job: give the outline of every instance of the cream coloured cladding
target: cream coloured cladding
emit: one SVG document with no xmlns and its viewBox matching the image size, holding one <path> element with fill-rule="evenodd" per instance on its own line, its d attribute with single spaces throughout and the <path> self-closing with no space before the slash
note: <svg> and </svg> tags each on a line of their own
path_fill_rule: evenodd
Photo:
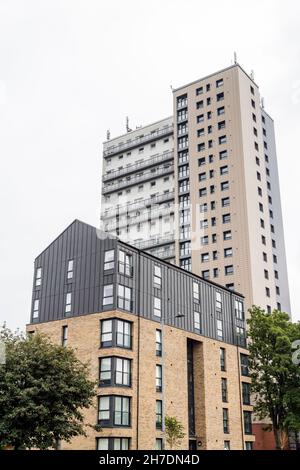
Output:
<svg viewBox="0 0 300 470">
<path fill-rule="evenodd" d="M 176 118 L 177 98 L 187 94 L 189 170 L 191 210 L 191 232 L 197 235 L 197 242 L 203 237 L 203 246 L 199 242 L 191 251 L 192 271 L 200 275 L 205 271 L 209 271 L 211 279 L 245 294 L 247 309 L 253 304 L 260 305 L 264 308 L 277 308 L 277 302 L 281 302 L 281 307 L 289 311 L 289 296 L 286 278 L 285 256 L 283 251 L 279 276 L 283 278 L 281 296 L 276 295 L 272 247 L 272 240 L 269 229 L 271 223 L 270 216 L 265 163 L 264 138 L 262 131 L 262 120 L 258 87 L 253 81 L 240 67 L 236 65 L 174 91 L 174 113 L 175 117 L 174 134 L 175 143 L 178 139 L 177 130 L 178 124 Z M 282 228 L 278 229 L 279 246 L 284 246 Z M 281 227 L 281 205 L 277 203 L 278 222 Z M 278 176 L 273 171 L 274 187 L 279 188 Z M 224 231 L 231 231 L 232 239 L 224 240 Z M 203 219 L 207 227 L 201 230 L 199 217 Z M 179 242 L 176 241 L 177 263 L 179 263 Z M 220 159 L 220 152 L 227 150 L 227 158 Z M 207 203 L 207 211 L 201 213 L 199 207 Z M 175 164 L 175 182 L 178 178 L 178 168 Z M 179 149 L 175 148 L 175 159 L 177 162 Z M 180 195 L 177 184 L 176 190 L 176 201 Z M 222 190 L 222 183 L 226 183 L 229 188 Z M 204 164 L 199 165 L 200 158 L 206 159 Z M 226 143 L 218 141 L 226 135 Z M 204 150 L 198 148 L 198 144 L 204 144 Z M 276 166 L 276 151 L 272 156 Z M 202 86 L 203 94 L 196 93 Z M 227 199 L 226 205 L 222 205 L 223 199 Z M 218 108 L 223 108 L 222 113 L 218 112 Z M 263 222 L 265 229 L 260 226 Z"/>
</svg>

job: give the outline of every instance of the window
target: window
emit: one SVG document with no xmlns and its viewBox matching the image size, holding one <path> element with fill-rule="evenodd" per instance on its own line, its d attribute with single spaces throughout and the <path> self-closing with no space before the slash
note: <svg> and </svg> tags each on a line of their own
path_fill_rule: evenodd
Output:
<svg viewBox="0 0 300 470">
<path fill-rule="evenodd" d="M 179 186 L 179 192 L 181 193 L 189 191 L 189 181 L 187 178 L 186 180 L 180 181 Z"/>
<path fill-rule="evenodd" d="M 198 129 L 197 132 L 197 136 L 200 137 L 204 135 L 205 133 L 205 132 L 204 128 L 200 128 L 202 129 Z"/>
<path fill-rule="evenodd" d="M 67 272 L 67 279 L 71 279 L 73 278 L 73 274 L 74 260 L 72 259 L 68 261 Z"/>
<path fill-rule="evenodd" d="M 228 400 L 228 395 L 227 380 L 226 378 L 222 378 L 221 381 L 221 392 L 222 402 L 227 402 Z"/>
<path fill-rule="evenodd" d="M 154 297 L 154 303 L 153 312 L 154 316 L 161 317 L 161 299 L 157 297 Z"/>
<path fill-rule="evenodd" d="M 217 320 L 217 339 L 222 340 L 223 340 L 223 324 L 222 320 Z"/>
<path fill-rule="evenodd" d="M 184 258 L 186 259 L 181 259 L 180 262 L 180 267 L 188 271 L 191 271 L 191 258 Z"/>
<path fill-rule="evenodd" d="M 118 285 L 118 300 L 117 298 L 118 304 L 118 308 L 120 308 L 124 310 L 132 311 L 132 289 L 128 287 L 126 287 L 122 285 Z"/>
<path fill-rule="evenodd" d="M 231 247 L 227 248 L 225 248 L 224 251 L 224 256 L 225 258 L 232 257 L 233 253 L 233 251 Z"/>
<path fill-rule="evenodd" d="M 66 295 L 65 310 L 65 314 L 69 314 L 71 311 L 72 297 L 72 293 L 67 293 Z"/>
<path fill-rule="evenodd" d="M 244 376 L 249 376 L 249 365 L 248 356 L 245 354 L 241 354 L 240 357 L 241 371 L 241 375 Z"/>
<path fill-rule="evenodd" d="M 252 98 L 251 103 L 252 107 L 255 108 L 255 102 Z"/>
<path fill-rule="evenodd" d="M 129 450 L 130 446 L 130 439 L 128 438 L 97 438 L 97 450 Z"/>
<path fill-rule="evenodd" d="M 222 160 L 227 158 L 228 156 L 228 154 L 227 150 L 226 150 L 219 152 L 219 159 Z"/>
<path fill-rule="evenodd" d="M 98 424 L 103 427 L 124 426 L 130 426 L 130 397 L 116 396 L 103 396 L 99 397 L 98 402 Z"/>
<path fill-rule="evenodd" d="M 198 166 L 202 166 L 205 165 L 206 161 L 205 157 L 201 157 L 203 158 L 198 159 Z"/>
<path fill-rule="evenodd" d="M 207 212 L 208 208 L 208 207 L 207 203 L 203 203 L 205 204 L 201 204 L 200 207 L 200 213 L 202 213 Z"/>
<path fill-rule="evenodd" d="M 263 261 L 267 262 L 267 255 L 264 251 L 263 254 Z"/>
<path fill-rule="evenodd" d="M 129 276 L 132 276 L 132 255 L 127 253 L 122 250 L 120 250 L 119 253 L 119 264 L 118 269 L 119 267 L 119 273 Z"/>
<path fill-rule="evenodd" d="M 226 440 L 224 442 L 224 450 L 230 450 L 230 441 Z"/>
<path fill-rule="evenodd" d="M 237 344 L 243 347 L 245 347 L 246 343 L 245 329 L 242 327 L 236 326 L 236 332 Z"/>
<path fill-rule="evenodd" d="M 219 116 L 225 114 L 225 107 L 223 106 L 224 107 L 219 107 L 217 110 L 217 115 Z"/>
<path fill-rule="evenodd" d="M 250 85 L 250 88 L 251 94 L 255 95 L 254 94 L 254 90 L 253 86 Z"/>
<path fill-rule="evenodd" d="M 250 411 L 245 411 L 243 412 L 244 420 L 244 430 L 245 434 L 252 434 L 252 415 Z"/>
<path fill-rule="evenodd" d="M 265 289 L 266 295 L 268 297 L 270 297 L 270 290 L 267 286 Z"/>
<path fill-rule="evenodd" d="M 217 252 L 216 250 L 212 252 L 212 254 L 213 260 L 217 260 L 218 258 L 218 250 Z"/>
<path fill-rule="evenodd" d="M 198 176 L 199 181 L 204 181 L 206 178 L 206 172 L 202 172 L 204 173 L 200 173 Z"/>
<path fill-rule="evenodd" d="M 204 219 L 200 221 L 200 228 L 207 228 L 208 226 L 208 219 Z"/>
<path fill-rule="evenodd" d="M 154 270 L 153 279 L 154 287 L 159 288 L 160 290 L 162 283 L 162 278 L 161 267 L 156 265 L 154 265 Z"/>
<path fill-rule="evenodd" d="M 226 214 L 223 214 L 222 216 L 222 220 L 223 224 L 228 223 L 231 221 L 231 217 L 230 213 Z"/>
<path fill-rule="evenodd" d="M 205 236 L 201 237 L 201 244 L 203 245 L 207 245 L 209 242 L 209 238 L 208 236 Z"/>
<path fill-rule="evenodd" d="M 198 283 L 197 282 L 193 282 L 193 298 L 194 302 L 199 302 L 199 289 L 200 287 Z"/>
<path fill-rule="evenodd" d="M 268 270 L 264 270 L 264 275 L 265 279 L 269 279 L 269 274 Z"/>
<path fill-rule="evenodd" d="M 215 234 L 212 234 L 212 243 L 216 243 L 217 241 L 217 234 L 213 233 Z"/>
<path fill-rule="evenodd" d="M 212 85 L 208 84 L 206 86 L 206 92 L 209 92 L 211 88 L 211 86 Z"/>
<path fill-rule="evenodd" d="M 113 337 L 112 328 L 112 320 L 103 320 L 101 323 L 101 347 L 103 347 L 112 346 L 113 342 L 112 341 Z"/>
<path fill-rule="evenodd" d="M 129 322 L 121 320 L 115 318 L 113 319 L 107 319 L 101 321 L 101 347 L 120 347 L 130 349 L 131 347 L 132 324 Z"/>
<path fill-rule="evenodd" d="M 220 348 L 220 368 L 222 372 L 226 371 L 226 352 L 225 348 Z"/>
<path fill-rule="evenodd" d="M 222 310 L 222 297 L 220 292 L 216 291 L 216 303 L 215 303 L 217 311 L 218 310 Z"/>
<path fill-rule="evenodd" d="M 202 115 L 198 115 L 197 118 L 197 123 L 201 123 L 204 122 L 204 114 L 200 114 Z"/>
<path fill-rule="evenodd" d="M 243 302 L 239 300 L 235 299 L 235 314 L 236 318 L 240 320 L 244 320 L 244 309 Z"/>
<path fill-rule="evenodd" d="M 201 262 L 208 262 L 209 260 L 209 253 L 202 253 L 201 256 Z"/>
<path fill-rule="evenodd" d="M 208 97 L 207 100 L 207 106 L 211 105 L 211 97 Z"/>
<path fill-rule="evenodd" d="M 276 295 L 280 295 L 280 290 L 279 286 L 276 286 Z"/>
<path fill-rule="evenodd" d="M 100 370 L 99 385 L 111 385 L 112 383 L 112 359 L 114 359 L 110 357 L 100 358 Z"/>
<path fill-rule="evenodd" d="M 162 450 L 163 448 L 163 439 L 161 438 L 156 438 L 155 443 L 155 450 Z"/>
<path fill-rule="evenodd" d="M 36 270 L 35 285 L 37 287 L 41 285 L 42 272 L 42 268 L 40 267 L 39 266 Z"/>
<path fill-rule="evenodd" d="M 251 401 L 250 390 L 250 384 L 245 382 L 242 382 L 242 389 L 243 405 L 250 405 Z"/>
<path fill-rule="evenodd" d="M 227 142 L 227 138 L 226 135 L 222 135 L 224 136 L 220 136 L 218 140 L 220 145 L 223 144 L 225 144 Z"/>
<path fill-rule="evenodd" d="M 227 165 L 225 166 L 220 167 L 220 175 L 223 175 L 228 174 L 228 167 Z"/>
<path fill-rule="evenodd" d="M 156 365 L 156 390 L 157 392 L 161 392 L 162 390 L 162 366 L 160 365 Z"/>
<path fill-rule="evenodd" d="M 162 357 L 162 331 L 158 329 L 156 329 L 156 356 L 160 357 L 161 355 Z"/>
<path fill-rule="evenodd" d="M 198 147 L 198 152 L 204 151 L 205 149 L 205 143 L 202 143 L 198 144 L 197 149 Z"/>
<path fill-rule="evenodd" d="M 223 408 L 223 432 L 226 434 L 230 433 L 229 432 L 229 415 L 228 410 L 227 408 Z"/>
<path fill-rule="evenodd" d="M 178 108 L 187 106 L 187 94 L 184 94 L 184 95 L 177 97 L 177 106 Z"/>
<path fill-rule="evenodd" d="M 222 77 L 220 80 L 219 78 L 216 82 L 216 88 L 218 88 L 222 86 L 223 86 L 224 82 Z"/>
<path fill-rule="evenodd" d="M 200 332 L 201 330 L 201 326 L 200 313 L 195 311 L 194 314 L 194 329 Z"/>
<path fill-rule="evenodd" d="M 162 401 L 160 400 L 156 400 L 156 429 L 162 429 Z"/>
<path fill-rule="evenodd" d="M 33 309 L 33 319 L 35 319 L 39 317 L 39 299 L 35 299 L 37 300 L 34 300 Z"/>
<path fill-rule="evenodd" d="M 196 104 L 197 109 L 202 109 L 204 105 L 204 101 L 202 99 L 200 102 L 199 100 Z"/>
<path fill-rule="evenodd" d="M 234 269 L 233 265 L 227 265 L 229 266 L 225 266 L 225 275 L 232 275 L 234 273 Z"/>
<path fill-rule="evenodd" d="M 106 385 L 113 386 L 122 386 L 131 387 L 131 362 L 129 359 L 117 357 L 106 357 L 100 359 L 100 373 L 99 382 L 100 386 Z"/>
<path fill-rule="evenodd" d="M 209 125 L 207 129 L 208 134 L 211 134 L 213 130 L 213 126 L 211 125 Z"/>
<path fill-rule="evenodd" d="M 107 270 L 114 269 L 114 250 L 107 250 L 109 251 L 105 251 L 104 262 L 104 270 Z"/>
<path fill-rule="evenodd" d="M 231 240 L 232 238 L 231 230 L 227 230 L 229 231 L 224 231 L 223 234 L 223 238 L 224 242 L 226 240 Z"/>
<path fill-rule="evenodd" d="M 253 442 L 251 441 L 245 441 L 245 450 L 253 450 Z"/>
<path fill-rule="evenodd" d="M 200 87 L 196 89 L 196 94 L 197 96 L 203 94 L 203 86 Z"/>
<path fill-rule="evenodd" d="M 210 271 L 208 270 L 203 270 L 201 274 L 204 280 L 205 279 L 209 279 L 210 275 Z"/>
<path fill-rule="evenodd" d="M 108 284 L 110 285 L 104 285 L 103 288 L 103 306 L 110 305 L 114 304 L 113 303 L 113 284 Z"/>
<path fill-rule="evenodd" d="M 229 188 L 229 182 L 227 181 L 223 182 L 221 184 L 221 191 L 228 190 Z"/>
<path fill-rule="evenodd" d="M 62 346 L 66 346 L 67 345 L 68 335 L 68 327 L 69 326 L 66 325 L 62 326 L 62 340 L 61 342 Z"/>
<path fill-rule="evenodd" d="M 217 96 L 217 102 L 224 100 L 224 92 L 220 92 L 222 93 L 218 93 Z"/>
</svg>

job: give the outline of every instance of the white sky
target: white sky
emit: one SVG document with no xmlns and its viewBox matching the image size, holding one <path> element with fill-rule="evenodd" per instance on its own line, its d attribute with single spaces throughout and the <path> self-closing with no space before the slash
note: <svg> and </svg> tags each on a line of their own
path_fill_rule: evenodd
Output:
<svg viewBox="0 0 300 470">
<path fill-rule="evenodd" d="M 299 183 L 300 165 L 299 145 L 300 83 L 300 1 L 257 0 L 250 2 L 234 0 L 213 0 L 209 2 L 198 0 L 0 0 L 0 182 L 1 200 L 0 269 L 0 321 L 6 320 L 10 327 L 23 327 L 29 319 L 34 258 L 74 219 L 78 218 L 94 225 L 98 223 L 100 207 L 100 191 L 101 145 L 109 128 L 113 137 L 125 131 L 125 116 L 129 114 L 131 126 L 145 124 L 168 116 L 173 112 L 170 85 L 179 86 L 232 64 L 233 51 L 237 50 L 239 63 L 249 72 L 254 68 L 255 78 L 265 99 L 265 107 L 275 120 L 279 166 L 293 318 L 300 319 L 300 290 L 299 205 L 300 197 Z"/>
</svg>

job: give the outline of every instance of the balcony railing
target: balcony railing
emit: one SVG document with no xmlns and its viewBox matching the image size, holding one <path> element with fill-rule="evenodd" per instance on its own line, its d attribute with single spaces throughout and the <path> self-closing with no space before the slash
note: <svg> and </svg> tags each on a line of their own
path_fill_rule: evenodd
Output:
<svg viewBox="0 0 300 470">
<path fill-rule="evenodd" d="M 104 186 L 101 193 L 106 194 L 113 192 L 122 188 L 128 187 L 149 180 L 154 179 L 161 176 L 165 176 L 167 174 L 173 173 L 174 169 L 173 163 L 168 165 L 158 169 L 154 172 L 149 172 L 139 175 L 135 175 L 125 180 L 119 181 L 112 184 L 108 184 L 105 188 Z"/>
<path fill-rule="evenodd" d="M 114 231 L 118 228 L 119 230 L 127 226 L 131 226 L 136 225 L 142 223 L 146 221 L 152 221 L 162 216 L 170 216 L 174 214 L 174 208 L 170 207 L 164 207 L 160 206 L 157 209 L 150 212 L 147 209 L 140 214 L 133 214 L 132 217 L 120 220 L 115 220 L 117 216 L 109 223 L 105 223 L 104 230 L 108 232 Z"/>
<path fill-rule="evenodd" d="M 161 259 L 167 259 L 175 257 L 175 250 L 173 246 L 172 248 L 171 248 L 167 250 L 161 250 L 149 253 L 152 255 Z"/>
<path fill-rule="evenodd" d="M 113 156 L 111 155 L 117 154 L 134 147 L 159 139 L 160 137 L 164 137 L 173 133 L 173 127 L 171 124 L 170 126 L 163 128 L 151 133 L 131 139 L 123 143 L 118 144 L 107 148 L 103 153 L 104 157 Z"/>
<path fill-rule="evenodd" d="M 132 245 L 140 249 L 145 250 L 149 248 L 154 246 L 158 246 L 174 242 L 174 233 L 173 235 L 169 235 L 164 237 L 157 236 L 144 241 L 141 241 L 136 243 L 132 243 Z"/>
<path fill-rule="evenodd" d="M 121 169 L 117 169 L 103 175 L 103 181 L 107 181 L 112 180 L 121 176 L 132 173 L 139 170 L 170 160 L 174 159 L 174 152 L 170 151 L 159 155 L 153 156 L 152 158 L 132 164 L 125 167 Z"/>
<path fill-rule="evenodd" d="M 102 215 L 102 220 L 107 220 L 108 218 L 115 217 L 117 213 L 120 215 L 124 213 L 129 213 L 136 210 L 165 202 L 174 200 L 174 190 L 161 194 L 145 199 L 121 205 L 117 205 L 106 212 L 106 210 Z"/>
</svg>

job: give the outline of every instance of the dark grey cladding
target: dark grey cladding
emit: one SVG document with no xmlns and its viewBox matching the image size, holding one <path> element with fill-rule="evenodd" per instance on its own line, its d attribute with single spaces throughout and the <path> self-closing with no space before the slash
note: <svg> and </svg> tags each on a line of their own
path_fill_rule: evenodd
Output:
<svg viewBox="0 0 300 470">
<path fill-rule="evenodd" d="M 159 325 L 162 319 L 167 324 L 208 337 L 217 339 L 217 319 L 221 320 L 223 325 L 223 342 L 244 345 L 244 340 L 236 332 L 236 327 L 245 328 L 244 321 L 236 319 L 235 300 L 243 301 L 243 296 L 195 275 L 126 244 L 115 238 L 109 238 L 94 227 L 75 219 L 36 259 L 32 300 L 31 323 L 46 322 L 66 318 L 65 309 L 67 292 L 72 293 L 71 311 L 66 317 L 85 315 L 117 308 L 117 300 L 118 284 L 132 288 L 131 314 L 157 321 Z M 119 273 L 118 253 L 120 249 L 131 255 L 132 268 L 129 276 Z M 103 307 L 103 285 L 114 284 L 114 295 L 112 304 Z M 115 250 L 115 268 L 104 271 L 104 257 L 107 250 Z M 153 285 L 154 265 L 160 266 L 162 271 L 162 285 L 160 290 Z M 154 296 L 161 298 L 161 320 L 153 315 Z M 200 290 L 199 303 L 193 301 L 193 281 L 199 282 Z M 194 311 L 200 312 L 201 324 L 201 333 L 194 329 Z M 73 279 L 67 279 L 68 260 L 74 260 Z M 220 292 L 222 297 L 222 311 L 216 311 L 216 291 Z M 35 286 L 37 268 L 42 268 L 41 286 Z M 34 299 L 39 299 L 38 317 L 33 319 Z M 181 318 L 175 317 L 183 314 Z"/>
</svg>

